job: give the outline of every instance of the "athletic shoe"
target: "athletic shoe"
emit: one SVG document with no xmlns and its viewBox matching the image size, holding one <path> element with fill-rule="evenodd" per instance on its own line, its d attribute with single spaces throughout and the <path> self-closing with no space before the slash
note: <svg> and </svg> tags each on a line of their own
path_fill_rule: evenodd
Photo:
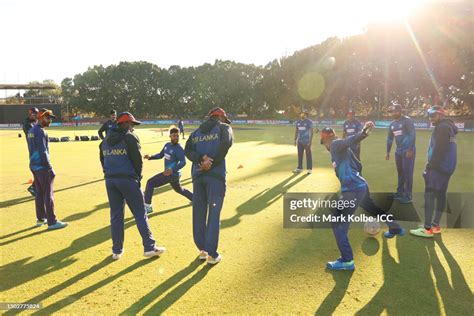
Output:
<svg viewBox="0 0 474 316">
<path fill-rule="evenodd" d="M 412 203 L 412 201 L 411 197 L 407 196 L 403 196 L 405 197 L 398 198 L 398 199 L 401 205 L 402 204 L 408 204 Z"/>
<path fill-rule="evenodd" d="M 432 230 L 433 234 L 440 234 L 441 232 L 441 227 L 438 225 L 432 225 Z"/>
<path fill-rule="evenodd" d="M 68 223 L 60 221 L 58 221 L 53 225 L 48 226 L 48 230 L 53 230 L 65 228 L 67 225 L 68 227 Z"/>
<path fill-rule="evenodd" d="M 202 260 L 206 260 L 208 256 L 208 253 L 206 251 L 202 250 L 201 250 L 199 254 L 199 259 Z"/>
<path fill-rule="evenodd" d="M 207 256 L 207 263 L 213 265 L 214 265 L 220 262 L 222 259 L 221 255 L 218 255 L 218 257 L 214 258 L 211 256 Z"/>
<path fill-rule="evenodd" d="M 308 176 L 310 174 L 312 174 L 312 170 L 310 169 L 308 169 L 307 172 Z"/>
<path fill-rule="evenodd" d="M 297 174 L 302 172 L 303 170 L 298 168 L 294 170 L 293 169 L 293 173 Z"/>
<path fill-rule="evenodd" d="M 145 204 L 146 215 L 147 214 L 149 214 L 153 212 L 153 208 L 152 205 L 149 205 Z"/>
<path fill-rule="evenodd" d="M 112 259 L 115 260 L 119 260 L 122 256 L 124 252 L 123 250 L 122 252 L 117 254 L 115 253 L 112 254 Z"/>
<path fill-rule="evenodd" d="M 27 189 L 27 190 L 32 196 L 36 197 L 36 190 L 34 186 L 32 185 L 30 185 Z"/>
<path fill-rule="evenodd" d="M 44 219 L 38 220 L 37 221 L 35 227 L 40 227 L 46 224 L 47 224 L 47 220 L 45 217 Z"/>
<path fill-rule="evenodd" d="M 398 235 L 399 236 L 404 236 L 406 234 L 406 230 L 402 228 L 399 229 L 401 230 L 397 233 L 391 233 L 390 230 L 386 231 L 383 235 L 384 235 L 384 237 L 389 239 L 394 237 Z"/>
<path fill-rule="evenodd" d="M 387 199 L 391 200 L 400 199 L 403 197 L 401 193 L 395 192 L 397 193 L 390 194 L 392 195 L 387 196 Z"/>
<path fill-rule="evenodd" d="M 335 261 L 331 262 L 329 262 L 326 264 L 326 268 L 332 270 L 355 270 L 355 265 L 353 260 L 346 262 L 342 261 L 342 259 L 340 258 Z"/>
<path fill-rule="evenodd" d="M 154 249 L 150 251 L 144 252 L 144 256 L 149 258 L 150 257 L 159 256 L 165 252 L 166 250 L 166 248 L 164 247 L 158 247 L 156 245 Z"/>
<path fill-rule="evenodd" d="M 420 227 L 417 229 L 410 230 L 410 234 L 421 237 L 430 238 L 434 237 L 433 236 L 433 229 L 431 228 L 428 230 L 423 227 Z"/>
</svg>

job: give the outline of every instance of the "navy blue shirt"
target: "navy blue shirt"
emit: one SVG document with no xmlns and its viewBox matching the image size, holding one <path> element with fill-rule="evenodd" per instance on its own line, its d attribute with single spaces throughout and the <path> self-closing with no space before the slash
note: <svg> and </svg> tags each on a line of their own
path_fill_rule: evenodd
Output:
<svg viewBox="0 0 474 316">
<path fill-rule="evenodd" d="M 170 169 L 173 171 L 172 176 L 181 176 L 181 170 L 186 164 L 184 150 L 179 143 L 175 144 L 168 142 L 163 148 L 160 153 L 154 155 L 150 157 L 150 160 L 160 159 L 164 158 L 165 169 Z"/>
<path fill-rule="evenodd" d="M 178 123 L 178 128 L 181 132 L 184 131 L 184 124 L 182 120 L 179 120 Z"/>
<path fill-rule="evenodd" d="M 350 147 L 351 147 L 358 143 L 367 136 L 360 132 L 344 139 L 337 139 L 331 142 L 331 151 L 330 149 L 332 163 L 336 174 L 341 184 L 341 192 L 352 191 L 356 191 L 368 186 L 366 181 L 360 174 L 362 167 L 361 163 L 355 156 Z"/>
<path fill-rule="evenodd" d="M 44 129 L 39 125 L 34 125 L 28 132 L 27 136 L 28 148 L 29 150 L 30 168 L 33 171 L 48 170 L 52 169 L 49 152 L 49 143 L 48 136 Z"/>
<path fill-rule="evenodd" d="M 313 123 L 311 120 L 306 118 L 307 119 L 302 120 L 298 120 L 296 123 L 297 135 L 297 142 L 303 144 L 307 145 L 310 143 L 312 135 Z"/>
<path fill-rule="evenodd" d="M 452 121 L 448 119 L 442 119 L 435 127 L 431 136 L 428 152 L 428 164 L 427 169 L 432 169 L 451 175 L 455 169 L 457 161 L 457 153 L 456 134 L 458 133 L 458 129 Z"/>
<path fill-rule="evenodd" d="M 111 130 L 117 128 L 117 122 L 113 120 L 108 120 L 108 121 L 104 123 L 101 127 L 98 132 L 100 138 L 103 139 L 106 137 Z M 103 134 L 105 131 L 105 137 Z"/>
<path fill-rule="evenodd" d="M 399 119 L 394 121 L 390 124 L 388 133 L 387 142 L 387 153 L 389 153 L 391 149 L 394 138 L 397 146 L 396 153 L 404 153 L 409 150 L 415 150 L 416 133 L 414 124 L 411 118 L 407 116 L 403 116 Z"/>
<path fill-rule="evenodd" d="M 346 120 L 343 125 L 343 133 L 345 136 L 345 138 L 356 134 L 362 131 L 362 127 L 363 127 L 361 122 L 355 119 L 351 120 Z"/>
</svg>

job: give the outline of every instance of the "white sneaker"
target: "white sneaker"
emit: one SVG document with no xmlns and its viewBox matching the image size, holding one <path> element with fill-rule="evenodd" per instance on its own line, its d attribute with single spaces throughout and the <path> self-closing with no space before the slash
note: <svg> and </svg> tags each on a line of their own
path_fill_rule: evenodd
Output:
<svg viewBox="0 0 474 316">
<path fill-rule="evenodd" d="M 207 257 L 207 263 L 213 265 L 214 265 L 220 262 L 222 259 L 221 255 L 218 255 L 218 257 L 214 258 L 210 256 Z"/>
<path fill-rule="evenodd" d="M 153 212 L 153 208 L 152 205 L 145 204 L 145 208 L 146 214 L 149 214 Z"/>
<path fill-rule="evenodd" d="M 112 259 L 114 260 L 118 260 L 122 257 L 123 253 L 123 250 L 122 252 L 118 254 L 114 253 L 112 255 Z"/>
<path fill-rule="evenodd" d="M 304 170 L 300 169 L 296 168 L 298 169 L 293 170 L 293 173 L 300 173 Z"/>
<path fill-rule="evenodd" d="M 146 257 L 150 257 L 159 256 L 165 252 L 166 250 L 166 248 L 164 247 L 159 247 L 155 246 L 154 250 L 150 251 L 144 252 L 144 256 Z"/>
<path fill-rule="evenodd" d="M 312 169 L 308 169 L 307 172 L 307 174 L 312 174 Z"/>
<path fill-rule="evenodd" d="M 202 250 L 201 250 L 199 254 L 199 259 L 202 260 L 206 260 L 208 256 L 208 253 L 206 251 Z"/>
</svg>

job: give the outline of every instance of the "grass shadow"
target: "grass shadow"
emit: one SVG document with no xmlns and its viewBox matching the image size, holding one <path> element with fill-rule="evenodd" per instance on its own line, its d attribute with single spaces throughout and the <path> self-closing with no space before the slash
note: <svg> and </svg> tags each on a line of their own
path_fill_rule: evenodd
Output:
<svg viewBox="0 0 474 316">
<path fill-rule="evenodd" d="M 321 304 L 318 309 L 315 313 L 315 315 L 332 315 L 344 297 L 348 288 L 350 281 L 352 277 L 353 273 L 352 271 L 332 271 L 326 270 L 326 273 L 330 273 L 334 279 L 335 283 L 334 287 Z"/>
<path fill-rule="evenodd" d="M 162 283 L 157 287 L 138 301 L 124 311 L 119 314 L 121 315 L 135 315 L 139 313 L 149 305 L 149 304 L 169 290 L 189 275 L 203 263 L 197 259 L 190 263 L 187 267 L 179 271 Z"/>
<path fill-rule="evenodd" d="M 221 228 L 228 228 L 236 225 L 240 223 L 242 217 L 248 215 L 252 215 L 256 214 L 260 212 L 274 203 L 284 195 L 289 189 L 305 179 L 309 175 L 304 175 L 293 181 L 298 175 L 294 174 L 272 187 L 268 188 L 257 194 L 236 208 L 237 213 L 233 217 L 225 219 L 221 221 Z"/>
</svg>

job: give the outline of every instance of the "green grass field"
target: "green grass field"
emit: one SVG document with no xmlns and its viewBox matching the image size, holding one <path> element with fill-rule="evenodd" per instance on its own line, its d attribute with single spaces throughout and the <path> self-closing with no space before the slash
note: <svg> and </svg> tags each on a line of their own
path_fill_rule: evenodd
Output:
<svg viewBox="0 0 474 316">
<path fill-rule="evenodd" d="M 224 259 L 219 265 L 210 268 L 196 260 L 197 254 L 192 238 L 191 207 L 185 198 L 178 195 L 168 186 L 155 190 L 153 204 L 155 211 L 150 217 L 151 227 L 159 244 L 167 247 L 168 252 L 158 259 L 145 260 L 139 234 L 130 211 L 126 209 L 125 253 L 121 260 L 112 262 L 108 203 L 98 153 L 98 142 L 50 143 L 53 166 L 57 174 L 55 182 L 55 201 L 57 217 L 71 225 L 63 230 L 48 232 L 43 228 L 32 227 L 35 222 L 34 201 L 26 190 L 30 176 L 25 139 L 16 137 L 19 131 L 11 130 L 0 131 L 1 151 L 0 233 L 1 257 L 0 280 L 0 302 L 20 302 L 43 303 L 43 309 L 25 313 L 84 315 L 96 314 L 153 315 L 160 313 L 314 314 L 359 315 L 469 315 L 473 312 L 474 252 L 474 231 L 466 229 L 446 229 L 441 236 L 428 240 L 408 236 L 386 240 L 379 235 L 371 239 L 360 229 L 351 230 L 350 235 L 357 267 L 354 273 L 324 271 L 325 263 L 339 256 L 331 229 L 283 229 L 283 193 L 288 192 L 319 192 L 338 191 L 339 185 L 326 152 L 316 140 L 313 145 L 315 171 L 311 176 L 291 174 L 296 162 L 296 149 L 292 145 L 293 127 L 236 126 L 234 130 L 236 141 L 228 156 L 227 193 L 221 219 L 220 251 Z M 385 161 L 385 130 L 377 130 L 362 144 L 362 158 L 364 173 L 372 191 L 394 191 L 396 184 L 395 161 Z M 474 134 L 462 133 L 458 137 L 459 163 L 448 189 L 452 192 L 474 192 Z M 168 139 L 159 132 L 156 126 L 136 130 L 141 140 L 144 153 L 157 153 Z M 417 137 L 417 154 L 414 191 L 423 192 L 422 174 L 430 132 L 419 131 Z M 56 129 L 49 130 L 49 136 L 94 135 L 96 130 Z M 147 178 L 163 170 L 163 161 L 145 161 L 143 187 Z M 192 189 L 189 162 L 183 171 L 182 182 L 186 188 Z"/>
</svg>

